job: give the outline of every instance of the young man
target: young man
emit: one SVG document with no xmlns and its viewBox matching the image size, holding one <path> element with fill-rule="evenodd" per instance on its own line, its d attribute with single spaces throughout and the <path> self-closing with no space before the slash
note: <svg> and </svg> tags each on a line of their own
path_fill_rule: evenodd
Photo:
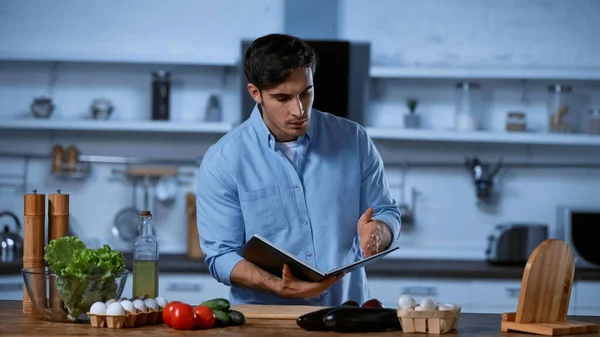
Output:
<svg viewBox="0 0 600 337">
<path fill-rule="evenodd" d="M 235 251 L 255 234 L 259 234 L 319 269 L 327 271 L 391 247 L 396 243 L 400 232 L 400 214 L 388 188 L 380 155 L 363 128 L 356 123 L 312 108 L 316 88 L 312 85 L 318 59 L 311 47 L 296 37 L 280 34 L 272 34 L 256 39 L 245 54 L 244 69 L 248 83 L 248 92 L 257 103 L 249 119 L 233 129 L 207 150 L 198 171 L 197 184 L 197 222 L 206 264 L 213 278 L 231 287 L 230 300 L 235 303 L 338 305 L 349 299 L 363 303 L 369 296 L 365 269 L 317 283 L 300 281 L 284 266 L 281 279 L 265 271 L 240 257 Z"/>
</svg>

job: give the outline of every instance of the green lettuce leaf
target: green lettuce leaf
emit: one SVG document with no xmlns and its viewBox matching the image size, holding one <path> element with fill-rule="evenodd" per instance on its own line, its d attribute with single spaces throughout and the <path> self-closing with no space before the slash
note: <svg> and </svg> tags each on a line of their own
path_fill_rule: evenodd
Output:
<svg viewBox="0 0 600 337">
<path fill-rule="evenodd" d="M 86 247 L 84 243 L 76 236 L 68 236 L 51 241 L 46 247 L 45 258 L 51 271 L 56 274 L 56 287 L 66 309 L 68 319 L 75 322 L 81 314 L 86 312 L 95 301 L 106 301 L 113 297 L 119 285 L 116 283 L 116 279 L 125 268 L 125 261 L 121 251 L 113 250 L 107 245 L 95 250 Z"/>
</svg>

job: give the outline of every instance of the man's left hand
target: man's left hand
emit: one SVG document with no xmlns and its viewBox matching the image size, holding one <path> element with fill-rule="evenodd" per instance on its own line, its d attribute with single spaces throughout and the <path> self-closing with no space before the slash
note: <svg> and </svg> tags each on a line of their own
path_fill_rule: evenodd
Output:
<svg viewBox="0 0 600 337">
<path fill-rule="evenodd" d="M 378 253 L 388 245 L 391 237 L 389 227 L 383 222 L 371 219 L 374 213 L 373 208 L 368 208 L 359 219 L 357 227 L 360 245 L 363 252 L 363 257 L 368 257 Z"/>
</svg>

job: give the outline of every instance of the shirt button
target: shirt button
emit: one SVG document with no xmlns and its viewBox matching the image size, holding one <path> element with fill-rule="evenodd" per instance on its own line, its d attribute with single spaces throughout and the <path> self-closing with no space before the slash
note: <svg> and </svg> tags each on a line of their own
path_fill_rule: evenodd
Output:
<svg viewBox="0 0 600 337">
<path fill-rule="evenodd" d="M 310 256 L 308 257 L 312 256 L 312 253 L 310 251 L 306 253 L 308 255 L 306 256 Z"/>
<path fill-rule="evenodd" d="M 307 223 L 307 221 L 306 220 L 302 220 L 302 224 L 306 225 Z"/>
<path fill-rule="evenodd" d="M 300 190 L 300 186 L 298 184 L 297 186 L 296 184 L 295 189 L 299 191 Z"/>
</svg>

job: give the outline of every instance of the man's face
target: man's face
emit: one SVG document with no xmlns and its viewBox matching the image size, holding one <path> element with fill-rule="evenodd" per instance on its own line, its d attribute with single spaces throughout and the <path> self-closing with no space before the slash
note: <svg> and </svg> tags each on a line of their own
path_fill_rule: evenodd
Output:
<svg viewBox="0 0 600 337">
<path fill-rule="evenodd" d="M 276 87 L 264 90 L 260 92 L 257 87 L 252 84 L 248 84 L 248 90 L 255 102 L 261 105 L 263 114 L 263 119 L 268 128 L 278 141 L 282 142 L 295 140 L 296 138 L 305 134 L 309 125 L 312 106 L 314 99 L 313 76 L 311 68 L 300 68 L 294 70 L 286 81 Z"/>
</svg>

